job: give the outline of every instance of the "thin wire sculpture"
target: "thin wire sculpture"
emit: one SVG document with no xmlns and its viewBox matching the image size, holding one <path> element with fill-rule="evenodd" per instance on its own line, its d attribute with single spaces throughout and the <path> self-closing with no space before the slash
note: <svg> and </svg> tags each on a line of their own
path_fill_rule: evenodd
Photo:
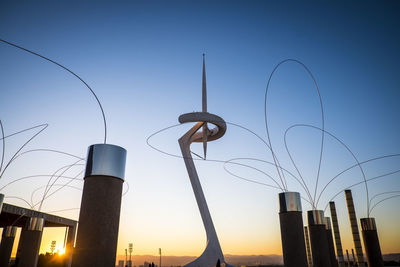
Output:
<svg viewBox="0 0 400 267">
<path fill-rule="evenodd" d="M 107 124 L 104 110 L 98 97 L 94 91 L 81 77 L 71 70 L 63 65 L 51 59 L 33 51 L 23 47 L 16 44 L 0 38 L 0 42 L 2 42 L 6 44 L 31 54 L 41 58 L 58 66 L 65 70 L 74 76 L 82 82 L 89 90 L 95 98 L 101 111 L 102 116 L 104 125 L 104 144 L 106 144 L 107 138 Z"/>
</svg>

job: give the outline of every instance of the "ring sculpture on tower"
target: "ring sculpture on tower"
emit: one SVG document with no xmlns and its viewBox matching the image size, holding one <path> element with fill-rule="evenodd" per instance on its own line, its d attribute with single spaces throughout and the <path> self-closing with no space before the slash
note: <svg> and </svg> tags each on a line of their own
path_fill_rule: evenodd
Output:
<svg viewBox="0 0 400 267">
<path fill-rule="evenodd" d="M 207 112 L 206 93 L 205 64 L 203 53 L 203 77 L 202 88 L 203 94 L 202 112 L 195 112 L 183 114 L 179 118 L 179 123 L 188 123 L 190 122 L 197 123 L 179 139 L 179 143 L 183 157 L 189 176 L 190 180 L 203 222 L 206 231 L 207 243 L 206 247 L 201 256 L 196 259 L 192 262 L 184 266 L 186 267 L 214 267 L 218 263 L 223 266 L 233 266 L 225 263 L 224 257 L 208 207 L 192 157 L 190 147 L 193 142 L 202 142 L 204 150 L 204 159 L 206 157 L 207 142 L 219 139 L 226 133 L 226 123 L 221 117 Z M 214 124 L 216 127 L 212 129 L 208 129 L 208 123 Z"/>
</svg>

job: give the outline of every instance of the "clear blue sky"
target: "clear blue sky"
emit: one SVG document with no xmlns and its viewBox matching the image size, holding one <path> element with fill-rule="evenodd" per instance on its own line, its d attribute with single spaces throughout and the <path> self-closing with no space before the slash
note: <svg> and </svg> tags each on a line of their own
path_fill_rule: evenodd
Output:
<svg viewBox="0 0 400 267">
<path fill-rule="evenodd" d="M 344 1 L 336 3 L 273 1 L 98 1 L 83 3 L 76 1 L 56 1 L 27 2 L 1 1 L 0 6 L 0 38 L 16 43 L 57 61 L 76 72 L 95 90 L 104 106 L 108 122 L 109 142 L 125 147 L 128 151 L 126 178 L 130 185 L 130 192 L 124 197 L 121 218 L 119 253 L 132 241 L 138 254 L 155 254 L 158 247 L 163 247 L 166 254 L 191 255 L 201 254 L 205 238 L 200 218 L 183 161 L 157 153 L 146 145 L 146 138 L 155 131 L 176 123 L 180 114 L 201 109 L 201 54 L 206 53 L 209 111 L 223 117 L 226 121 L 241 124 L 265 137 L 263 102 L 266 83 L 270 72 L 279 61 L 288 58 L 299 59 L 311 69 L 319 84 L 325 109 L 326 129 L 344 140 L 361 161 L 378 156 L 400 152 L 399 131 L 399 88 L 400 6 L 397 1 L 374 2 Z M 103 134 L 101 115 L 94 99 L 89 92 L 77 79 L 58 67 L 0 42 L 0 117 L 8 134 L 40 123 L 49 123 L 50 127 L 27 148 L 49 148 L 61 150 L 84 157 L 89 145 L 102 142 Z M 281 254 L 277 208 L 277 191 L 238 180 L 226 173 L 221 164 L 198 162 L 198 169 L 224 252 L 234 254 Z M 284 166 L 294 172 L 284 148 L 283 135 L 286 128 L 295 123 L 320 124 L 318 99 L 311 80 L 300 66 L 289 63 L 278 70 L 272 81 L 267 108 L 274 146 Z M 256 138 L 230 125 L 225 138 L 209 144 L 209 158 L 225 160 L 236 157 L 256 157 L 271 161 L 270 153 Z M 302 172 L 310 184 L 315 180 L 318 155 L 318 132 L 307 129 L 296 129 L 289 133 L 288 142 Z M 72 163 L 73 159 L 42 153 L 32 154 L 15 162 L 0 181 L 0 186 L 20 176 L 52 173 L 60 167 Z M 400 233 L 394 222 L 399 219 L 398 198 L 389 201 L 376 209 L 375 213 L 381 232 L 383 252 L 398 252 Z M 327 138 L 321 174 L 321 183 L 355 162 L 346 151 L 331 139 Z M 44 211 L 79 207 L 81 192 L 70 188 L 62 191 L 44 203 Z M 159 147 L 172 153 L 179 153 L 177 141 L 187 127 L 183 126 L 161 134 L 152 140 Z M 33 190 L 47 182 L 43 177 L 10 186 L 3 193 L 29 199 Z M 398 169 L 399 157 L 366 165 L 367 178 Z M 333 194 L 350 184 L 362 180 L 359 171 L 353 171 L 331 186 L 322 200 L 321 209 Z M 371 194 L 400 189 L 399 174 L 371 183 Z M 360 217 L 366 216 L 365 192 L 361 186 L 354 189 L 357 212 Z M 342 194 L 338 199 L 339 219 L 345 234 L 350 232 Z M 6 156 L 10 156 L 30 135 L 26 134 L 8 140 Z M 236 169 L 244 176 L 267 182 L 266 178 L 244 169 Z M 77 219 L 79 212 L 75 210 L 58 214 Z M 352 247 L 350 238 L 344 238 L 344 248 Z M 7 199 L 11 203 L 25 205 L 17 200 Z M 265 170 L 275 175 L 274 170 L 264 166 Z M 301 190 L 292 183 L 292 190 Z M 311 208 L 304 203 L 304 210 Z"/>
</svg>

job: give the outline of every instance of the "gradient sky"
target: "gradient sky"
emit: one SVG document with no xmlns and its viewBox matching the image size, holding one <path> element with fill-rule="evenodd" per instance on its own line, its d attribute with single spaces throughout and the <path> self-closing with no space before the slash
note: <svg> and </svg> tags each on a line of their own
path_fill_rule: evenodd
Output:
<svg viewBox="0 0 400 267">
<path fill-rule="evenodd" d="M 396 1 L 375 2 L 347 1 L 333 3 L 273 1 L 98 1 L 82 3 L 78 1 L 0 1 L 0 38 L 19 44 L 63 64 L 81 76 L 96 92 L 105 109 L 108 125 L 108 142 L 128 149 L 126 179 L 130 187 L 122 202 L 118 255 L 132 242 L 135 254 L 156 254 L 161 246 L 165 255 L 200 255 L 205 245 L 205 235 L 183 160 L 161 154 L 146 145 L 146 138 L 159 129 L 176 124 L 179 114 L 201 110 L 201 85 L 202 53 L 206 53 L 208 97 L 208 110 L 230 122 L 246 126 L 265 138 L 264 109 L 264 96 L 267 80 L 275 65 L 287 57 L 303 61 L 310 69 L 318 82 L 324 104 L 326 129 L 343 140 L 361 161 L 388 154 L 399 153 L 400 77 L 398 72 L 400 59 L 400 4 Z M 61 150 L 84 158 L 89 145 L 103 142 L 103 133 L 101 113 L 93 97 L 80 81 L 53 64 L 4 44 L 0 42 L 0 115 L 6 134 L 46 122 L 50 126 L 24 149 L 47 148 Z M 237 179 L 224 171 L 223 164 L 197 161 L 197 168 L 224 254 L 281 254 L 277 196 L 280 191 Z M 321 123 L 318 98 L 311 79 L 299 65 L 288 63 L 279 68 L 272 80 L 267 105 L 272 142 L 282 165 L 294 172 L 283 142 L 283 134 L 288 127 L 296 123 L 312 124 L 319 127 Z M 208 144 L 208 158 L 223 160 L 242 157 L 253 157 L 271 161 L 271 155 L 263 143 L 242 129 L 230 125 L 224 138 Z M 313 191 L 317 169 L 320 132 L 311 129 L 297 128 L 288 133 L 288 144 L 302 174 Z M 52 173 L 62 166 L 73 163 L 76 159 L 49 153 L 38 152 L 25 155 L 15 161 L 0 180 L 0 186 L 22 176 Z M 376 218 L 383 253 L 400 252 L 399 197 L 378 205 L 372 214 Z M 321 170 L 321 184 L 355 162 L 346 150 L 331 138 L 327 137 Z M 47 212 L 80 207 L 81 191 L 66 187 L 45 201 L 42 210 Z M 164 132 L 151 139 L 152 144 L 170 153 L 180 154 L 177 140 L 189 127 L 185 125 Z M 47 184 L 47 178 L 36 178 L 15 183 L 2 191 L 7 196 L 18 196 L 30 201 L 32 191 Z M 323 209 L 333 195 L 347 186 L 362 180 L 359 170 L 354 169 L 332 184 L 322 197 L 318 208 Z M 400 159 L 396 157 L 363 165 L 367 178 L 398 170 Z M 353 248 L 344 197 L 343 193 L 336 199 L 344 249 Z M 387 191 L 400 190 L 399 173 L 370 183 L 370 196 Z M 357 216 L 367 217 L 365 187 L 359 186 L 353 189 Z M 7 139 L 6 160 L 33 134 L 29 132 Z M 61 245 L 64 233 L 60 230 L 45 230 L 41 251 L 49 250 L 51 239 Z M 245 168 L 232 168 L 239 175 L 267 183 L 271 182 L 258 173 Z M 55 213 L 78 220 L 79 209 Z M 256 166 L 276 177 L 275 169 L 252 162 Z M 22 206 L 27 206 L 18 199 L 7 198 L 6 202 Z M 79 165 L 68 172 L 71 177 L 84 169 Z M 292 180 L 288 188 L 295 191 L 302 190 Z M 40 200 L 43 188 L 33 195 L 34 202 Z M 75 181 L 73 185 L 82 189 L 82 181 Z M 193 146 L 194 151 L 201 152 L 201 146 Z M 303 211 L 311 207 L 303 201 Z"/>
</svg>

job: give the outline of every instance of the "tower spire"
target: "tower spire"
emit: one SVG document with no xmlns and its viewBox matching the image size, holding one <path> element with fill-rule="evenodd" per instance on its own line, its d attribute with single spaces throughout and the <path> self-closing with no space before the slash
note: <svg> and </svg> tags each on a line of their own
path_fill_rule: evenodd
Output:
<svg viewBox="0 0 400 267">
<path fill-rule="evenodd" d="M 205 53 L 203 53 L 203 65 L 202 82 L 202 112 L 207 112 L 207 94 L 206 81 L 205 64 Z"/>
<path fill-rule="evenodd" d="M 202 83 L 202 112 L 207 112 L 207 93 L 206 82 L 205 63 L 205 53 L 203 53 L 203 64 Z M 204 159 L 206 159 L 207 145 L 207 141 L 208 129 L 207 122 L 204 122 L 202 129 L 203 137 L 203 145 L 204 155 Z"/>
</svg>

